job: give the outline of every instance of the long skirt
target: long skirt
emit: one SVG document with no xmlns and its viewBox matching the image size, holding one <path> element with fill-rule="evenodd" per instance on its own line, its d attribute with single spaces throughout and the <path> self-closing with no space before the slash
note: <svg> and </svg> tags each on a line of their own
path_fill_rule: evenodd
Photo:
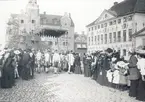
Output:
<svg viewBox="0 0 145 102">
<path fill-rule="evenodd" d="M 129 96 L 132 97 L 136 97 L 137 95 L 137 91 L 139 83 L 139 80 L 131 80 L 131 83 L 129 91 Z"/>
<path fill-rule="evenodd" d="M 92 76 L 91 73 L 91 66 L 90 65 L 86 65 L 86 70 L 85 68 L 86 72 L 86 76 L 85 74 L 86 77 L 91 77 Z"/>
<path fill-rule="evenodd" d="M 75 65 L 75 69 L 74 73 L 77 74 L 81 74 L 81 69 L 80 65 Z"/>
<path fill-rule="evenodd" d="M 97 82 L 101 85 L 107 86 L 111 86 L 107 78 L 107 71 L 106 70 L 102 70 L 100 69 L 98 73 Z"/>
<path fill-rule="evenodd" d="M 26 67 L 23 67 L 22 72 L 22 79 L 27 80 L 30 78 L 30 68 Z"/>
<path fill-rule="evenodd" d="M 7 70 L 3 70 L 1 80 L 1 87 L 4 88 L 12 88 L 12 87 L 14 84 L 14 76 L 12 71 Z"/>
<path fill-rule="evenodd" d="M 145 101 L 145 81 L 141 81 L 143 80 L 141 78 L 139 81 L 137 93 L 136 99 L 140 101 Z"/>
</svg>

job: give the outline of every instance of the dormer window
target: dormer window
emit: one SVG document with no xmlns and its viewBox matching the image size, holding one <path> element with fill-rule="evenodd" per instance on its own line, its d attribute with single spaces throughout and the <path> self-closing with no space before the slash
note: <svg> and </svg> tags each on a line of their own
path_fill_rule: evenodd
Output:
<svg viewBox="0 0 145 102">
<path fill-rule="evenodd" d="M 129 16 L 128 19 L 128 21 L 132 21 L 132 16 Z"/>
<path fill-rule="evenodd" d="M 105 14 L 105 18 L 109 17 L 107 16 L 109 15 Z"/>
<path fill-rule="evenodd" d="M 114 23 L 112 21 L 108 23 L 111 25 Z"/>
<path fill-rule="evenodd" d="M 24 23 L 24 20 L 21 20 L 21 23 Z"/>
<path fill-rule="evenodd" d="M 121 19 L 118 19 L 118 24 L 122 23 L 121 22 Z"/>
<path fill-rule="evenodd" d="M 33 25 L 35 22 L 35 20 L 32 20 Z"/>
<path fill-rule="evenodd" d="M 124 22 L 127 22 L 127 17 L 125 17 L 123 18 Z"/>
</svg>

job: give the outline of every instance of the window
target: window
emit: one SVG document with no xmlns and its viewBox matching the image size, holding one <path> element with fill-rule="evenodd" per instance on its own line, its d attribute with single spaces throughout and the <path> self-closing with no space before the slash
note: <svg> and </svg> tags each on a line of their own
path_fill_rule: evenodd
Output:
<svg viewBox="0 0 145 102">
<path fill-rule="evenodd" d="M 116 20 L 115 21 L 114 19 L 113 24 L 116 25 Z"/>
<path fill-rule="evenodd" d="M 105 34 L 105 44 L 107 44 L 107 34 Z"/>
<path fill-rule="evenodd" d="M 55 42 L 55 45 L 59 44 L 57 43 L 59 42 Z"/>
<path fill-rule="evenodd" d="M 107 27 L 107 23 L 106 24 L 105 22 L 104 27 Z"/>
<path fill-rule="evenodd" d="M 92 30 L 93 32 L 93 28 L 92 26 Z"/>
<path fill-rule="evenodd" d="M 118 19 L 118 24 L 122 23 L 121 22 L 121 19 Z"/>
<path fill-rule="evenodd" d="M 123 40 L 125 43 L 126 39 L 126 30 L 124 30 L 123 33 Z"/>
<path fill-rule="evenodd" d="M 123 56 L 126 56 L 126 49 L 124 49 L 123 52 Z"/>
<path fill-rule="evenodd" d="M 100 29 L 100 25 L 98 25 L 98 29 Z"/>
<path fill-rule="evenodd" d="M 116 32 L 113 33 L 114 43 L 116 42 Z"/>
<path fill-rule="evenodd" d="M 24 23 L 24 20 L 21 20 L 21 23 Z"/>
<path fill-rule="evenodd" d="M 95 30 L 97 30 L 97 26 L 95 26 Z"/>
<path fill-rule="evenodd" d="M 108 23 L 111 25 L 114 23 L 112 21 Z"/>
<path fill-rule="evenodd" d="M 63 42 L 63 46 L 65 46 L 65 42 Z"/>
<path fill-rule="evenodd" d="M 127 17 L 124 17 L 123 20 L 125 22 L 127 22 Z"/>
<path fill-rule="evenodd" d="M 128 19 L 128 21 L 132 21 L 132 16 L 129 16 Z"/>
<path fill-rule="evenodd" d="M 112 33 L 109 34 L 110 43 L 112 43 Z"/>
<path fill-rule="evenodd" d="M 92 46 L 93 44 L 93 35 L 92 37 Z"/>
<path fill-rule="evenodd" d="M 100 35 L 98 35 L 98 44 L 100 44 Z"/>
<path fill-rule="evenodd" d="M 121 42 L 121 31 L 118 31 L 118 42 Z"/>
<path fill-rule="evenodd" d="M 103 44 L 103 35 L 101 35 L 101 44 Z"/>
<path fill-rule="evenodd" d="M 109 15 L 105 14 L 105 18 L 109 17 L 107 16 Z"/>
<path fill-rule="evenodd" d="M 89 39 L 88 43 L 89 42 L 88 44 L 90 45 L 90 37 L 87 39 Z"/>
<path fill-rule="evenodd" d="M 97 37 L 95 35 L 95 45 L 97 42 Z"/>
<path fill-rule="evenodd" d="M 35 20 L 32 20 L 32 23 L 35 23 Z"/>
<path fill-rule="evenodd" d="M 101 28 L 103 28 L 103 24 L 101 24 Z"/>
<path fill-rule="evenodd" d="M 129 29 L 129 41 L 132 41 L 132 29 Z"/>
</svg>

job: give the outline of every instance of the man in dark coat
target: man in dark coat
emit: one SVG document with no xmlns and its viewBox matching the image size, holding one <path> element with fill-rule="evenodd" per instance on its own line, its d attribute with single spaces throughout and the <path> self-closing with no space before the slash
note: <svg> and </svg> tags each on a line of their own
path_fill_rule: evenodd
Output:
<svg viewBox="0 0 145 102">
<path fill-rule="evenodd" d="M 30 75 L 30 56 L 28 52 L 29 51 L 24 51 L 22 59 L 22 68 L 23 66 L 22 71 L 22 79 L 27 80 L 29 79 Z"/>
</svg>

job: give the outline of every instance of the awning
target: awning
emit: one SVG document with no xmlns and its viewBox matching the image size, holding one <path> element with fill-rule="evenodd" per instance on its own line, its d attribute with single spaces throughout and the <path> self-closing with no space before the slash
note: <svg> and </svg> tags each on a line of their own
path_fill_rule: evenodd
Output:
<svg viewBox="0 0 145 102">
<path fill-rule="evenodd" d="M 40 36 L 48 36 L 59 37 L 67 33 L 67 30 L 61 29 L 56 29 L 47 28 L 43 29 L 40 29 L 42 30 L 38 33 L 36 33 Z"/>
</svg>

